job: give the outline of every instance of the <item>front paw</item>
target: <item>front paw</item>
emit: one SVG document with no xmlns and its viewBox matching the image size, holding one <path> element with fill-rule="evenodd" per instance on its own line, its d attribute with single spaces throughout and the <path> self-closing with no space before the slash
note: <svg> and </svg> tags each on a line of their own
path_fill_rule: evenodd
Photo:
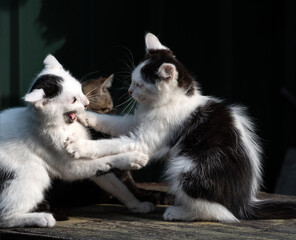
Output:
<svg viewBox="0 0 296 240">
<path fill-rule="evenodd" d="M 145 166 L 148 162 L 149 158 L 147 154 L 140 152 L 133 151 L 135 152 L 130 152 L 122 154 L 123 157 L 118 159 L 117 161 L 113 162 L 113 168 L 117 168 L 123 170 L 137 170 Z"/>
<path fill-rule="evenodd" d="M 83 157 L 87 157 L 83 151 L 85 149 L 86 145 L 83 140 L 84 139 L 76 139 L 69 137 L 69 139 L 68 137 L 64 143 L 65 150 L 73 157 L 77 159 Z"/>
<path fill-rule="evenodd" d="M 86 127 L 90 126 L 89 125 L 89 121 L 88 114 L 87 112 L 80 112 L 82 113 L 77 113 L 76 115 L 79 122 Z"/>
</svg>

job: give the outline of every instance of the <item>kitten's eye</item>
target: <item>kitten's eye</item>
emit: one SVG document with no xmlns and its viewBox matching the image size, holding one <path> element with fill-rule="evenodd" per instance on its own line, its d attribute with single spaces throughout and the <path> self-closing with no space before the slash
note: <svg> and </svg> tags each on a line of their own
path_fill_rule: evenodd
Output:
<svg viewBox="0 0 296 240">
<path fill-rule="evenodd" d="M 77 100 L 76 96 L 75 98 L 74 96 L 73 99 L 72 103 L 75 103 Z"/>
<path fill-rule="evenodd" d="M 141 88 L 143 85 L 144 84 L 135 83 L 135 86 Z"/>
</svg>

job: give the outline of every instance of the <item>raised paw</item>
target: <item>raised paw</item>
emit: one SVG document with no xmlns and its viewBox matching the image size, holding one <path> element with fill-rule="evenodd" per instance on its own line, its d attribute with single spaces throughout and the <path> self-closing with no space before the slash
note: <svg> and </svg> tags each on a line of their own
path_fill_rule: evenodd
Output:
<svg viewBox="0 0 296 240">
<path fill-rule="evenodd" d="M 73 157 L 77 159 L 84 156 L 83 155 L 82 151 L 85 147 L 85 143 L 84 145 L 83 140 L 77 139 L 71 138 L 73 137 L 68 137 L 64 143 L 65 150 Z"/>
<path fill-rule="evenodd" d="M 77 113 L 76 115 L 79 122 L 86 127 L 90 126 L 89 125 L 89 121 L 87 112 L 80 112 L 82 113 Z"/>
<path fill-rule="evenodd" d="M 149 202 L 139 202 L 136 206 L 129 208 L 130 211 L 136 213 L 147 213 L 151 212 L 155 210 L 155 207 L 153 203 Z"/>
<path fill-rule="evenodd" d="M 141 168 L 145 166 L 147 163 L 149 159 L 148 155 L 144 153 L 134 151 L 136 152 L 130 152 L 122 154 L 121 155 L 122 157 L 113 162 L 112 165 L 113 168 L 117 168 L 123 170 L 136 170 Z"/>
</svg>

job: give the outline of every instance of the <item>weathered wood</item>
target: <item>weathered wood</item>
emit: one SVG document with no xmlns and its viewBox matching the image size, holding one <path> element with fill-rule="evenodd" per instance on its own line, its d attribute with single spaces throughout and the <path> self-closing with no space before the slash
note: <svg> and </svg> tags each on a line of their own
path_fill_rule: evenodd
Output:
<svg viewBox="0 0 296 240">
<path fill-rule="evenodd" d="M 158 206 L 155 212 L 147 214 L 136 214 L 130 213 L 123 205 L 109 204 L 98 204 L 69 210 L 69 221 L 57 222 L 56 226 L 52 228 L 22 228 L 0 229 L 0 239 L 10 239 L 17 240 L 32 239 L 36 240 L 43 239 L 82 239 L 86 240 L 99 239 L 143 239 L 147 240 L 152 239 L 217 239 L 225 240 L 238 239 L 258 239 L 263 240 L 265 239 L 296 240 L 296 219 L 278 220 L 269 220 L 243 221 L 239 223 L 229 224 L 214 222 L 167 222 L 162 219 L 162 214 L 167 206 Z M 296 201 L 296 197 L 260 193 L 260 198 L 268 198 L 291 201 Z M 161 190 L 157 187 L 151 185 L 146 188 Z M 165 186 L 161 186 L 162 190 L 166 190 Z M 145 183 L 141 187 L 145 188 Z"/>
<path fill-rule="evenodd" d="M 167 222 L 162 220 L 162 216 L 165 206 L 158 206 L 156 212 L 149 214 L 135 214 L 129 213 L 127 209 L 120 205 L 115 205 L 102 204 L 74 209 L 70 212 L 70 220 L 56 223 L 58 224 L 52 228 L 26 228 L 22 229 L 18 228 L 0 230 L 0 239 L 15 239 L 13 240 L 25 239 L 124 239 L 184 239 L 279 239 L 283 240 L 296 239 L 296 219 L 284 220 L 275 220 L 243 221 L 239 223 L 231 224 L 227 224 L 212 222 Z"/>
</svg>

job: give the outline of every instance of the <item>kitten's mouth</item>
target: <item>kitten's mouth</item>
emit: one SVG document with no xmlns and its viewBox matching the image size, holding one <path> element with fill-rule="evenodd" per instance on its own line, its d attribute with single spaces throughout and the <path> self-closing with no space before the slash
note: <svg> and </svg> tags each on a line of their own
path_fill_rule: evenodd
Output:
<svg viewBox="0 0 296 240">
<path fill-rule="evenodd" d="M 71 111 L 69 112 L 68 112 L 64 114 L 65 120 L 67 123 L 72 123 L 77 119 L 76 112 L 77 111 Z"/>
</svg>

